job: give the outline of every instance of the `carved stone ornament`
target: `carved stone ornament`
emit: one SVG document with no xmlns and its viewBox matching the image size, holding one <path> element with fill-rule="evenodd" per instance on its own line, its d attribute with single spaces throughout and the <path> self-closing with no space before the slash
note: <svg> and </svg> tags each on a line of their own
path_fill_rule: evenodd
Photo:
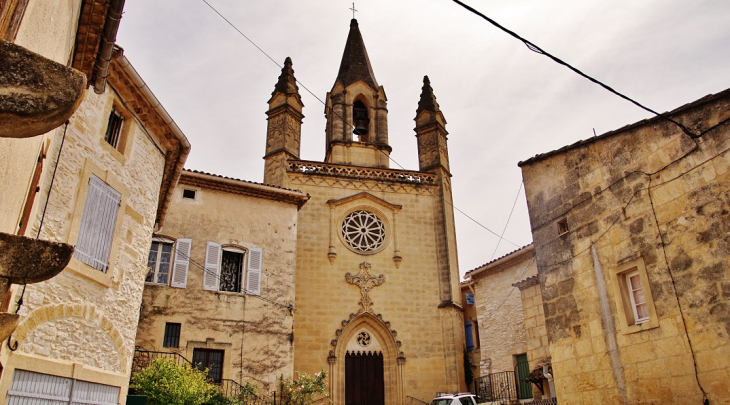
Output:
<svg viewBox="0 0 730 405">
<path fill-rule="evenodd" d="M 371 264 L 364 262 L 360 264 L 360 271 L 357 275 L 352 275 L 348 272 L 345 276 L 347 282 L 360 287 L 361 295 L 361 299 L 359 303 L 362 308 L 359 312 L 371 312 L 372 301 L 369 296 L 369 293 L 371 289 L 384 283 L 385 282 L 385 278 L 384 274 L 376 276 L 371 275 L 369 271 L 371 267 Z"/>
</svg>

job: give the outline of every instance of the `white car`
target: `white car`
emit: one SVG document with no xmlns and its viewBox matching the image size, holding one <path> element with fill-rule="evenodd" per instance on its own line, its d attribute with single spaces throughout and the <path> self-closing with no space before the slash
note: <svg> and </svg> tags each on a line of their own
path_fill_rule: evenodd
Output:
<svg viewBox="0 0 730 405">
<path fill-rule="evenodd" d="M 431 401 L 429 405 L 476 405 L 477 403 L 476 397 L 474 394 L 466 392 L 468 393 L 448 394 L 444 394 L 440 395 Z"/>
</svg>

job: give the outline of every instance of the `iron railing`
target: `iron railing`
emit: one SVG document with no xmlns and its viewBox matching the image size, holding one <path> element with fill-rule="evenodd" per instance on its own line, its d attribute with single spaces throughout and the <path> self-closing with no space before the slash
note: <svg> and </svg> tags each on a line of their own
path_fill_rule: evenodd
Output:
<svg viewBox="0 0 730 405">
<path fill-rule="evenodd" d="M 411 396 L 406 396 L 407 400 L 407 405 L 422 405 L 420 404 L 428 405 L 428 402 L 423 401 L 419 399 L 415 398 Z"/>
<path fill-rule="evenodd" d="M 193 367 L 193 363 L 186 359 L 185 357 L 178 353 L 172 352 L 149 351 L 141 349 L 135 349 L 131 374 L 133 375 L 137 372 L 151 365 L 153 360 L 159 358 L 168 358 L 173 360 L 178 365 L 187 365 Z"/>
<path fill-rule="evenodd" d="M 480 402 L 508 401 L 517 400 L 518 396 L 515 378 L 515 373 L 511 371 L 493 373 L 486 376 L 474 378 L 476 394 Z"/>
</svg>

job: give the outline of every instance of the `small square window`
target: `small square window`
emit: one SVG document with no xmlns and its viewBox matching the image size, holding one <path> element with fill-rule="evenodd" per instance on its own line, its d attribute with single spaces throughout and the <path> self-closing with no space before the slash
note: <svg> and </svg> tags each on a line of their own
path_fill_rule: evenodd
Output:
<svg viewBox="0 0 730 405">
<path fill-rule="evenodd" d="M 466 303 L 469 305 L 474 305 L 474 294 L 472 293 L 467 293 L 465 294 L 466 298 Z"/>
<path fill-rule="evenodd" d="M 105 136 L 105 141 L 110 144 L 113 148 L 119 149 L 122 126 L 124 119 L 119 111 L 113 108 L 110 114 L 107 128 Z"/>
<path fill-rule="evenodd" d="M 163 343 L 163 347 L 174 348 L 179 348 L 179 343 L 181 327 L 181 323 L 166 323 L 165 327 L 165 331 Z"/>
<path fill-rule="evenodd" d="M 561 236 L 568 233 L 569 231 L 568 225 L 567 218 L 565 218 L 557 222 L 558 228 L 558 234 Z"/>
<path fill-rule="evenodd" d="M 183 189 L 183 192 L 182 197 L 188 199 L 195 199 L 196 197 L 196 190 L 187 189 Z"/>
</svg>

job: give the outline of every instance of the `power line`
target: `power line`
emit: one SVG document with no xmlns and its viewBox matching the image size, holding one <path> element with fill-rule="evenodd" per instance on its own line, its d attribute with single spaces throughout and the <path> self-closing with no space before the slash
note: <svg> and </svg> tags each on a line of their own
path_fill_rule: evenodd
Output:
<svg viewBox="0 0 730 405">
<path fill-rule="evenodd" d="M 490 261 L 493 259 L 496 253 L 500 243 L 503 238 L 504 233 L 505 233 L 508 226 L 515 207 L 522 189 L 523 184 L 521 180 L 519 188 L 509 215 L 504 228 L 491 257 L 490 256 Z"/>
<path fill-rule="evenodd" d="M 281 69 L 283 65 L 281 65 L 229 20 L 206 0 L 202 0 L 205 4 L 219 16 L 229 25 L 257 49 L 277 66 Z M 468 215 L 442 196 L 436 196 L 430 189 L 429 192 L 436 197 L 440 197 L 444 202 L 452 206 L 457 211 L 473 222 L 499 238 L 517 247 L 521 247 L 522 246 L 505 239 L 499 234 L 482 224 L 472 217 Z M 313 97 L 323 105 L 328 108 L 326 103 L 312 92 L 312 91 L 299 80 L 294 78 L 297 83 Z M 355 127 L 352 124 L 348 122 L 339 114 L 334 109 L 330 108 L 328 109 L 334 114 L 343 122 L 350 126 L 354 131 Z M 403 170 L 407 170 L 390 156 L 378 148 L 380 153 L 384 154 L 387 158 L 401 169 Z"/>
<path fill-rule="evenodd" d="M 680 128 L 684 133 L 693 138 L 701 137 L 701 134 L 695 134 L 683 125 L 667 116 L 645 106 L 631 98 L 617 91 L 598 80 L 584 73 L 571 65 L 547 52 L 533 43 L 501 25 L 494 20 L 490 18 L 473 8 L 458 0 L 452 0 L 469 11 L 479 16 L 487 21 L 494 26 L 506 33 L 522 42 L 532 51 L 545 56 L 557 63 L 566 67 L 579 75 L 600 86 L 612 93 L 657 116 L 674 124 Z"/>
</svg>

